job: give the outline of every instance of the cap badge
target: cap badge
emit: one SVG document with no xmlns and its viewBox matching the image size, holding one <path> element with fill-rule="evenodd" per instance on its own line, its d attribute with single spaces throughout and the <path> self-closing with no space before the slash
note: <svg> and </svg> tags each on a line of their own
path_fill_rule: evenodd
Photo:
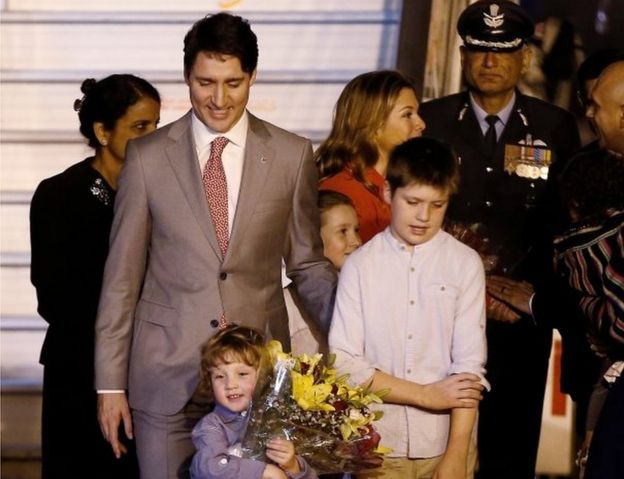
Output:
<svg viewBox="0 0 624 479">
<path fill-rule="evenodd" d="M 496 4 L 490 4 L 490 13 L 483 12 L 484 17 L 483 20 L 485 24 L 489 27 L 493 28 L 497 28 L 504 24 L 504 14 L 499 14 L 499 6 Z"/>
</svg>

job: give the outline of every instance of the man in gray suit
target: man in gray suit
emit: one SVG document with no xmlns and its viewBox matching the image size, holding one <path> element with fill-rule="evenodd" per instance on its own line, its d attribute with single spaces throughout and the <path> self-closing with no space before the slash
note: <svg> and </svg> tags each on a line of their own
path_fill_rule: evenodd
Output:
<svg viewBox="0 0 624 479">
<path fill-rule="evenodd" d="M 317 179 L 310 141 L 256 118 L 246 110 L 250 88 L 255 81 L 258 52 L 256 36 L 243 18 L 222 13 L 199 20 L 184 39 L 184 70 L 193 109 L 185 116 L 128 146 L 116 201 L 110 252 L 105 270 L 96 328 L 96 387 L 99 393 L 98 413 L 101 429 L 118 458 L 124 451 L 118 435 L 121 423 L 129 438 L 135 433 L 142 478 L 186 477 L 185 463 L 195 452 L 189 436 L 195 422 L 209 410 L 209 401 L 197 391 L 201 344 L 229 321 L 247 325 L 289 345 L 288 323 L 280 279 L 282 257 L 307 312 L 327 331 L 332 313 L 336 274 L 322 254 L 316 205 Z"/>
</svg>

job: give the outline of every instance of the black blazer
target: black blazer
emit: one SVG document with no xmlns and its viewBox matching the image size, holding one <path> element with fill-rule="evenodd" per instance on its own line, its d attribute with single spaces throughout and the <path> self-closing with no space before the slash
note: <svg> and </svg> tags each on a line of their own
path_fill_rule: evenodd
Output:
<svg viewBox="0 0 624 479">
<path fill-rule="evenodd" d="M 41 364 L 67 368 L 66 373 L 79 374 L 91 383 L 93 375 L 94 327 L 105 261 L 108 253 L 108 241 L 113 215 L 114 192 L 94 168 L 90 167 L 91 157 L 57 175 L 42 181 L 37 188 L 31 201 L 30 218 L 31 244 L 31 280 L 36 289 L 38 302 L 38 312 L 49 325 L 40 358 Z"/>
</svg>

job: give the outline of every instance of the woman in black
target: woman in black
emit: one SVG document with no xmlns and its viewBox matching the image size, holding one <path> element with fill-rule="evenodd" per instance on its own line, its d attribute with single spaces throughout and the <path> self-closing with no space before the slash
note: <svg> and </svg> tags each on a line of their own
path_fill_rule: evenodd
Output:
<svg viewBox="0 0 624 479">
<path fill-rule="evenodd" d="M 160 95 L 149 82 L 130 74 L 110 75 L 99 81 L 87 78 L 82 85 L 83 98 L 73 104 L 80 118 L 80 131 L 95 151 L 94 155 L 41 182 L 32 198 L 30 216 L 32 258 L 31 263 L 31 280 L 36 289 L 39 313 L 49 324 L 40 358 L 44 368 L 42 423 L 42 478 L 122 478 L 139 477 L 133 443 L 126 441 L 128 454 L 117 460 L 99 430 L 96 411 L 96 394 L 93 383 L 94 327 L 113 214 L 115 191 L 128 140 L 144 135 L 156 129 L 160 113 Z"/>
</svg>

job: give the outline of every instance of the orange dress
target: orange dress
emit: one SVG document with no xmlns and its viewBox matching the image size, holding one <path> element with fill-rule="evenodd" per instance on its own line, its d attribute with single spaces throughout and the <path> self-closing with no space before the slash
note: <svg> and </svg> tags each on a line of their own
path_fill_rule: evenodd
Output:
<svg viewBox="0 0 624 479">
<path fill-rule="evenodd" d="M 354 204 L 360 225 L 360 236 L 364 243 L 383 230 L 390 224 L 391 216 L 390 206 L 384 200 L 382 194 L 385 179 L 373 168 L 366 168 L 365 173 L 366 179 L 378 189 L 378 194 L 373 193 L 362 183 L 354 178 L 349 170 L 345 169 L 338 173 L 321 181 L 319 185 L 319 190 L 329 190 L 341 193 L 349 197 Z"/>
</svg>

